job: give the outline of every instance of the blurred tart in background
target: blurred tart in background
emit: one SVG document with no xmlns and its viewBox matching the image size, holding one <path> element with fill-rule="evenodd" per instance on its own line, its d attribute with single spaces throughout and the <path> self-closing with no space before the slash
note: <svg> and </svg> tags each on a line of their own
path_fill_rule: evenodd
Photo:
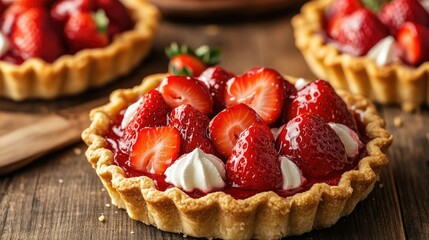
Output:
<svg viewBox="0 0 429 240">
<path fill-rule="evenodd" d="M 144 1 L 120 0 L 61 0 L 57 1 L 43 0 L 34 1 L 26 0 L 18 0 L 8 3 L 1 3 L 0 34 L 0 96 L 19 101 L 31 98 L 49 99 L 61 96 L 76 94 L 93 87 L 99 87 L 131 71 L 148 54 L 158 23 L 159 16 L 157 8 Z"/>
<path fill-rule="evenodd" d="M 382 104 L 396 103 L 401 105 L 404 111 L 411 111 L 423 104 L 429 104 L 429 40 L 429 15 L 422 2 L 415 0 L 372 1 L 345 0 L 316 0 L 308 3 L 303 6 L 300 14 L 291 19 L 294 30 L 296 46 L 300 49 L 308 65 L 315 75 L 324 79 L 328 79 L 336 89 L 347 89 L 353 93 L 362 94 Z"/>
</svg>

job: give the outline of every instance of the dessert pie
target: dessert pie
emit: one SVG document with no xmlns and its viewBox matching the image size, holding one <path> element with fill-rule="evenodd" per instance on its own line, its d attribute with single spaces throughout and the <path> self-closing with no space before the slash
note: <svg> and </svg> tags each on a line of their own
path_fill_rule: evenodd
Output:
<svg viewBox="0 0 429 240">
<path fill-rule="evenodd" d="M 429 44 L 427 40 L 429 36 L 429 14 L 418 0 L 368 1 L 350 0 L 316 0 L 308 3 L 303 6 L 301 13 L 292 19 L 296 45 L 301 51 L 310 68 L 318 77 L 329 80 L 335 89 L 346 89 L 353 93 L 365 95 L 383 104 L 394 103 L 401 104 L 403 110 L 408 111 L 414 110 L 422 104 L 429 104 L 428 81 L 429 77 Z"/>
<path fill-rule="evenodd" d="M 130 71 L 136 66 L 149 51 L 158 23 L 159 14 L 157 9 L 146 1 L 118 0 L 66 0 L 50 1 L 42 0 L 36 1 L 20 0 L 9 3 L 1 3 L 0 8 L 1 17 L 0 22 L 1 29 L 0 40 L 0 96 L 16 100 L 22 100 L 32 98 L 39 98 L 50 99 L 56 97 L 80 93 L 89 88 L 101 86 Z"/>
<path fill-rule="evenodd" d="M 341 217 L 350 214 L 358 202 L 366 198 L 371 191 L 382 169 L 388 162 L 385 152 L 391 143 L 392 137 L 384 128 L 384 121 L 377 115 L 375 107 L 363 97 L 340 91 L 339 96 L 327 82 L 320 80 L 308 83 L 301 79 L 292 84 L 275 70 L 261 67 L 253 68 L 238 77 L 216 65 L 207 69 L 198 77 L 194 77 L 159 74 L 146 77 L 142 84 L 132 89 L 118 90 L 112 93 L 109 103 L 94 110 L 90 113 L 92 125 L 82 133 L 82 138 L 89 147 L 85 155 L 110 194 L 113 204 L 126 210 L 130 217 L 163 230 L 198 237 L 232 239 L 270 239 L 302 234 L 313 229 L 331 226 Z"/>
</svg>

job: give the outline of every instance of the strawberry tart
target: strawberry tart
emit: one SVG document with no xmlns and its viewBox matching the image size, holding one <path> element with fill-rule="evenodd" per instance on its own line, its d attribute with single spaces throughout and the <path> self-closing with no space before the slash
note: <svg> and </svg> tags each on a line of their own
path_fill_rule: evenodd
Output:
<svg viewBox="0 0 429 240">
<path fill-rule="evenodd" d="M 0 75 L 0 96 L 16 100 L 22 100 L 32 98 L 39 98 L 50 99 L 56 97 L 80 93 L 89 88 L 101 86 L 130 71 L 136 66 L 149 51 L 158 22 L 158 12 L 155 7 L 144 1 L 122 0 L 17 0 L 15 1 L 0 1 Z"/>
<path fill-rule="evenodd" d="M 425 8 L 423 2 L 418 0 L 364 1 L 356 0 L 316 0 L 308 3 L 303 6 L 301 13 L 292 19 L 297 47 L 300 49 L 309 66 L 318 77 L 329 80 L 336 89 L 346 89 L 353 93 L 362 94 L 383 104 L 394 103 L 401 104 L 404 111 L 411 111 L 423 104 L 429 104 L 428 80 L 429 76 L 429 13 L 429 6 Z"/>
<path fill-rule="evenodd" d="M 310 82 L 300 79 L 285 78 L 275 70 L 256 66 L 241 75 L 236 75 L 218 66 L 208 68 L 198 76 L 180 76 L 165 74 L 148 76 L 141 85 L 131 89 L 114 91 L 110 103 L 93 110 L 90 115 L 93 124 L 81 134 L 88 147 L 86 156 L 108 191 L 113 203 L 120 208 L 125 208 L 130 217 L 163 230 L 198 237 L 232 239 L 270 239 L 302 234 L 316 228 L 330 227 L 341 217 L 350 214 L 358 202 L 366 198 L 371 191 L 382 167 L 389 163 L 385 153 L 393 138 L 384 128 L 384 122 L 377 114 L 374 106 L 362 96 L 355 96 L 343 91 L 337 94 L 327 81 L 319 80 Z"/>
</svg>

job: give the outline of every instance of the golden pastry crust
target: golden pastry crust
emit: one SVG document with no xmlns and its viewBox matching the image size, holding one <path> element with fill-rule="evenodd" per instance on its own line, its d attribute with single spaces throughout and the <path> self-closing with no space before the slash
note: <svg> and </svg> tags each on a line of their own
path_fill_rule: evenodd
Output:
<svg viewBox="0 0 429 240">
<path fill-rule="evenodd" d="M 331 186 L 324 183 L 319 183 L 312 186 L 310 190 L 285 198 L 279 196 L 273 192 L 263 192 L 243 200 L 237 200 L 223 192 L 215 192 L 198 199 L 191 198 L 179 188 L 172 188 L 165 191 L 160 191 L 156 189 L 153 181 L 147 177 L 139 177 L 127 178 L 121 168 L 113 164 L 113 152 L 107 149 L 107 143 L 103 136 L 110 128 L 111 120 L 115 119 L 118 113 L 136 100 L 142 95 L 157 86 L 166 74 L 160 74 L 147 77 L 140 86 L 125 90 L 118 90 L 112 93 L 109 103 L 91 111 L 90 116 L 93 123 L 82 134 L 83 140 L 89 147 L 86 153 L 86 157 L 96 171 L 110 195 L 114 204 L 120 208 L 125 208 L 130 218 L 155 226 L 163 231 L 175 232 L 197 237 L 232 239 L 274 239 L 292 235 L 298 235 L 319 228 L 331 226 L 341 217 L 350 214 L 357 203 L 365 198 L 371 191 L 382 167 L 389 162 L 385 153 L 392 141 L 392 136 L 384 129 L 385 121 L 377 115 L 375 107 L 366 99 L 361 96 L 353 96 L 346 92 L 339 92 L 350 107 L 362 112 L 363 122 L 366 126 L 367 135 L 371 138 L 366 147 L 368 155 L 359 162 L 358 169 L 346 172 L 342 176 L 338 186 Z"/>
<path fill-rule="evenodd" d="M 317 0 L 309 2 L 302 7 L 301 13 L 292 19 L 292 25 L 294 29 L 295 41 L 296 45 L 302 53 L 308 65 L 315 75 L 322 79 L 328 79 L 335 89 L 345 89 L 356 94 L 361 94 L 383 104 L 395 103 L 400 104 L 405 111 L 411 111 L 423 104 L 429 105 L 429 62 L 425 62 L 416 68 L 399 63 L 391 64 L 384 66 L 379 66 L 372 60 L 365 57 L 355 57 L 348 54 L 343 54 L 332 44 L 326 42 L 322 34 L 323 30 L 323 20 L 326 9 L 333 0 Z"/>
<path fill-rule="evenodd" d="M 118 77 L 126 74 L 139 64 L 143 58 L 148 54 L 158 25 L 159 17 L 159 11 L 152 5 L 143 0 L 121 0 L 129 10 L 135 22 L 135 26 L 132 30 L 124 32 L 115 37 L 112 43 L 105 48 L 93 49 L 85 49 L 73 55 L 63 55 L 52 63 L 47 63 L 39 58 L 29 59 L 19 66 L 5 61 L 0 61 L 0 96 L 12 99 L 18 101 L 33 98 L 51 99 L 56 97 L 75 94 L 85 91 L 89 88 L 102 86 L 110 82 Z"/>
</svg>

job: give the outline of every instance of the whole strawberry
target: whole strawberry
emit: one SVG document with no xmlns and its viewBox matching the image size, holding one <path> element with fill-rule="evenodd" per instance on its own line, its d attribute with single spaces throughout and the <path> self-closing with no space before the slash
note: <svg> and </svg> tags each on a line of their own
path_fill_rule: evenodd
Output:
<svg viewBox="0 0 429 240">
<path fill-rule="evenodd" d="M 118 0 L 92 0 L 96 2 L 95 3 L 97 9 L 101 9 L 105 11 L 106 15 L 109 20 L 109 33 L 111 36 L 116 34 L 122 32 L 132 29 L 134 25 L 133 21 L 130 16 L 130 14 L 124 5 Z"/>
<path fill-rule="evenodd" d="M 10 35 L 18 17 L 21 14 L 27 10 L 28 9 L 18 4 L 13 4 L 7 8 L 4 12 L 1 17 L 1 32 L 7 35 Z"/>
<path fill-rule="evenodd" d="M 393 35 L 396 35 L 397 30 L 401 27 L 402 24 L 408 21 L 419 24 L 424 26 L 429 27 L 429 14 L 420 3 L 418 0 L 394 0 L 389 3 L 385 5 L 382 9 L 380 13 L 380 17 L 381 21 L 389 27 L 389 29 Z"/>
<path fill-rule="evenodd" d="M 378 42 L 389 34 L 387 27 L 381 22 L 377 16 L 368 9 L 363 8 L 355 11 L 351 14 L 343 17 L 337 25 L 335 34 L 331 35 L 336 41 L 343 52 L 351 54 L 355 56 L 360 56 L 364 55 Z"/>
<path fill-rule="evenodd" d="M 355 120 L 354 119 L 346 104 L 327 81 L 319 80 L 309 83 L 297 92 L 295 97 L 291 101 L 288 107 L 287 115 L 289 120 L 294 118 L 299 115 L 306 113 L 310 113 L 317 114 L 323 118 L 327 122 L 334 122 L 343 124 L 354 130 L 357 129 Z"/>
<path fill-rule="evenodd" d="M 188 104 L 174 108 L 171 112 L 168 119 L 168 125 L 175 128 L 180 132 L 182 139 L 181 143 L 182 154 L 188 153 L 192 152 L 195 148 L 199 148 L 206 153 L 217 155 L 214 147 L 208 137 L 208 127 L 210 120 L 207 116 Z"/>
<path fill-rule="evenodd" d="M 282 129 L 276 141 L 276 148 L 280 155 L 286 156 L 294 162 L 302 171 L 305 177 L 322 178 L 330 174 L 344 169 L 348 165 L 345 149 L 340 139 L 332 128 L 318 115 L 307 113 L 298 116 L 289 121 Z"/>
<path fill-rule="evenodd" d="M 10 40 L 17 54 L 25 60 L 31 58 L 40 58 L 48 62 L 52 62 L 64 53 L 64 49 L 63 44 L 59 36 L 59 34 L 54 31 L 54 26 L 51 18 L 47 10 L 40 8 L 31 8 L 26 10 L 17 16 L 15 24 L 12 29 Z"/>
<path fill-rule="evenodd" d="M 76 12 L 91 12 L 96 10 L 95 7 L 95 0 L 60 0 L 55 2 L 51 8 L 51 14 L 55 20 L 56 20 L 60 22 L 66 22 L 70 16 L 71 15 Z"/>
<path fill-rule="evenodd" d="M 205 70 L 198 78 L 200 80 L 204 82 L 208 88 L 212 97 L 214 105 L 214 113 L 218 113 L 225 108 L 224 98 L 224 94 L 226 82 L 234 76 L 219 66 L 213 66 L 215 67 L 210 67 Z"/>
<path fill-rule="evenodd" d="M 70 15 L 64 27 L 64 32 L 68 45 L 70 49 L 70 52 L 74 53 L 83 49 L 90 48 L 102 48 L 108 45 L 109 42 L 107 30 L 108 20 L 104 14 L 105 13 L 101 10 L 95 13 L 89 12 L 76 12 Z"/>
<path fill-rule="evenodd" d="M 232 187 L 237 187 L 247 189 L 263 191 L 279 189 L 283 184 L 281 171 L 277 153 L 274 147 L 274 144 L 271 137 L 260 125 L 252 125 L 241 133 L 232 151 L 231 155 L 228 159 L 226 164 L 227 178 Z"/>
<path fill-rule="evenodd" d="M 193 76 L 198 77 L 207 67 L 215 65 L 219 62 L 220 51 L 217 49 L 211 49 L 207 46 L 203 46 L 194 51 L 194 50 L 185 45 L 180 46 L 176 43 L 172 43 L 170 47 L 166 49 L 166 54 L 170 59 L 168 68 L 168 72 L 172 75 L 185 76 Z"/>
<path fill-rule="evenodd" d="M 164 100 L 161 94 L 156 90 L 151 90 L 150 92 L 146 93 L 140 103 L 134 116 L 125 128 L 121 142 L 121 149 L 126 152 L 130 151 L 137 137 L 137 133 L 142 129 L 148 127 L 159 127 L 167 125 L 167 117 L 171 110 Z"/>
</svg>

